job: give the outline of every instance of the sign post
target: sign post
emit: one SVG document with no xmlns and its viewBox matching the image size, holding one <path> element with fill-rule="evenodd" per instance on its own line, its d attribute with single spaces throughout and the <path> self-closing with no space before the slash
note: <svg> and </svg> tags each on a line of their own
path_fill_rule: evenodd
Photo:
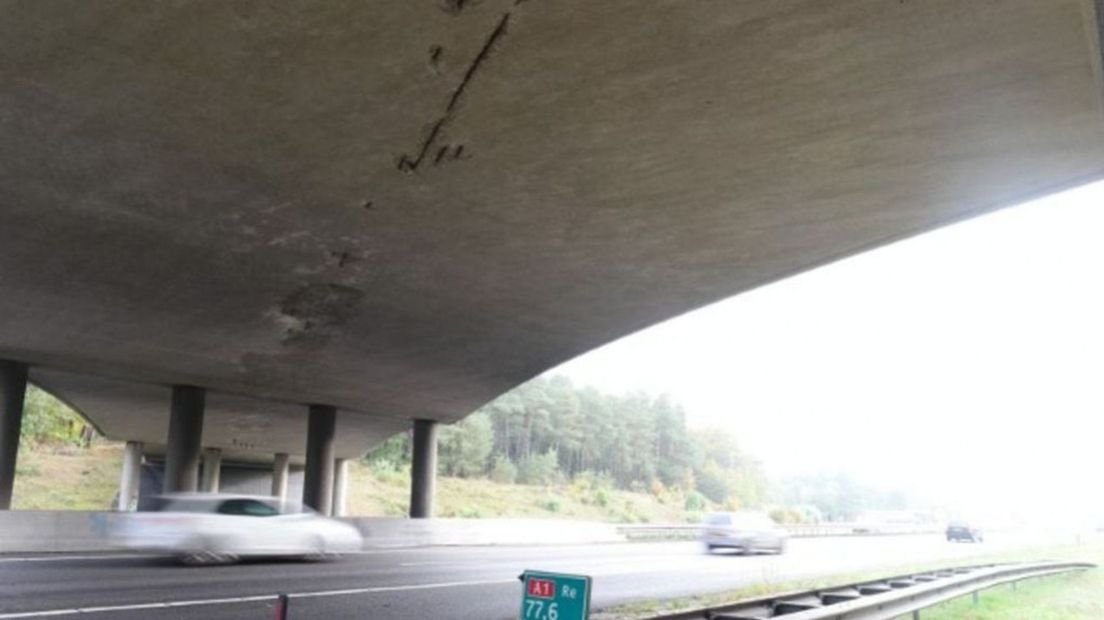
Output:
<svg viewBox="0 0 1104 620">
<path fill-rule="evenodd" d="M 520 620 L 587 620 L 589 615 L 591 578 L 586 576 L 553 573 L 526 570 L 521 576 L 523 592 Z"/>
</svg>

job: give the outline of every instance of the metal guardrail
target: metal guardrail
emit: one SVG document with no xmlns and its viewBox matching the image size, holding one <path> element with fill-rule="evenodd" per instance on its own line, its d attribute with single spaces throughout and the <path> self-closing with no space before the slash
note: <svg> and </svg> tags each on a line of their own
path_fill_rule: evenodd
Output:
<svg viewBox="0 0 1104 620">
<path fill-rule="evenodd" d="M 852 523 L 823 523 L 819 524 L 793 524 L 781 526 L 793 537 L 857 536 L 931 534 L 941 531 L 938 526 L 926 524 L 897 524 L 875 525 Z M 699 537 L 703 526 L 699 524 L 628 524 L 616 526 L 618 533 L 631 540 L 668 539 L 694 539 Z"/>
<path fill-rule="evenodd" d="M 1003 584 L 1079 570 L 1095 568 L 1095 564 L 1074 562 L 1043 562 L 1036 563 L 989 565 L 953 568 L 806 591 L 778 594 L 716 607 L 698 609 L 654 617 L 650 620 L 760 620 L 783 617 L 787 620 L 888 620 L 912 613 L 913 620 L 918 620 L 922 609 L 969 594 L 976 596 L 979 591 Z"/>
</svg>

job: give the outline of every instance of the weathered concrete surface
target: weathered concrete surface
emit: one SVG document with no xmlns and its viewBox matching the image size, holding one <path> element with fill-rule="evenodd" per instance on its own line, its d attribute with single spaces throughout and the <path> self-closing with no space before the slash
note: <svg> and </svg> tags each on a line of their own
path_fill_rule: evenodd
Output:
<svg viewBox="0 0 1104 620">
<path fill-rule="evenodd" d="M 451 420 L 553 364 L 665 318 L 863 249 L 1103 174 L 1104 121 L 1097 23 L 1092 0 L 666 0 L 642 5 L 626 0 L 490 0 L 462 5 L 434 0 L 249 3 L 165 3 L 72 1 L 0 3 L 0 231 L 0 356 L 51 368 L 130 382 L 108 399 L 111 385 L 53 386 L 115 437 L 128 428 L 162 424 L 164 406 L 148 407 L 140 383 L 200 385 L 218 393 L 286 402 L 331 404 L 362 419 L 358 451 L 416 418 Z M 296 408 L 295 446 L 259 445 L 256 450 L 302 452 L 305 412 Z"/>
</svg>

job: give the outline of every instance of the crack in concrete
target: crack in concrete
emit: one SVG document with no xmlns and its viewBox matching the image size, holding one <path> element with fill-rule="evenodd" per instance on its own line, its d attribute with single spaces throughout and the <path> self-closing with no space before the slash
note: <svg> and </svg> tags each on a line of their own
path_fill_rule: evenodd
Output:
<svg viewBox="0 0 1104 620">
<path fill-rule="evenodd" d="M 462 80 L 450 97 L 442 116 L 430 126 L 428 131 L 421 143 L 416 158 L 404 153 L 398 158 L 397 166 L 400 171 L 412 173 L 418 170 L 436 143 L 444 128 L 452 119 L 463 95 L 484 63 L 489 57 L 496 43 L 506 32 L 511 15 L 509 10 L 501 18 L 494 29 L 484 42 L 479 52 L 469 65 Z M 442 162 L 449 150 L 450 145 L 444 145 L 437 153 L 433 163 L 438 164 Z M 451 159 L 459 159 L 464 145 L 454 146 L 455 154 Z M 524 0 L 515 0 L 515 7 Z"/>
</svg>

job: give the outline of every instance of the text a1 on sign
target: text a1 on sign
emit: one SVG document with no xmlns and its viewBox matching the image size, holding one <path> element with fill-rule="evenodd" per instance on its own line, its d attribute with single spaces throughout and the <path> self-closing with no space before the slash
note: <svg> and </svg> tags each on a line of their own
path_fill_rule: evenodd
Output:
<svg viewBox="0 0 1104 620">
<path fill-rule="evenodd" d="M 586 576 L 561 574 L 526 570 L 521 577 L 523 584 L 523 595 L 520 620 L 587 620 L 589 613 L 591 578 Z"/>
</svg>

